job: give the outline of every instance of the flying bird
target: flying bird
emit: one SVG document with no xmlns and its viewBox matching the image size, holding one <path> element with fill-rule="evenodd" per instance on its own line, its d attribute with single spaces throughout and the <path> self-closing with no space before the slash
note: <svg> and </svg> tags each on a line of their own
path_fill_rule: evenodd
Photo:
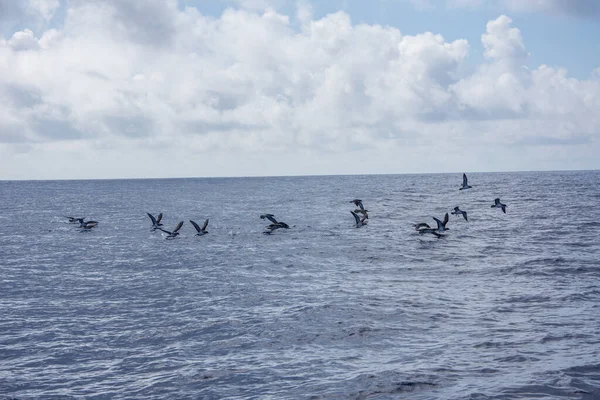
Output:
<svg viewBox="0 0 600 400">
<path fill-rule="evenodd" d="M 364 210 L 364 207 L 362 203 L 362 200 L 358 199 L 353 199 L 355 200 L 350 201 L 350 203 L 353 203 L 362 210 Z"/>
<path fill-rule="evenodd" d="M 445 227 L 448 222 L 449 218 L 449 217 L 448 213 L 446 213 L 443 221 L 441 221 L 435 217 L 431 217 L 436 221 L 438 227 L 434 228 L 430 228 L 422 227 L 417 231 L 421 234 L 430 233 L 434 235 L 439 238 L 443 236 L 442 233 L 450 229 Z"/>
<path fill-rule="evenodd" d="M 197 223 L 192 220 L 190 220 L 190 222 L 194 227 L 197 231 L 197 234 L 194 236 L 202 236 L 209 233 L 206 230 L 207 224 L 208 226 L 209 219 L 206 219 L 202 227 L 200 227 Z"/>
<path fill-rule="evenodd" d="M 67 218 L 69 221 L 69 223 L 75 223 L 79 221 L 80 220 L 82 220 L 82 218 L 79 218 L 67 216 L 64 218 Z"/>
<path fill-rule="evenodd" d="M 361 219 L 358 214 L 353 211 L 350 211 L 353 216 L 355 219 L 355 227 L 358 228 L 363 227 L 361 226 L 367 225 L 367 221 L 365 220 L 369 217 L 368 216 L 365 212 L 365 215 Z"/>
<path fill-rule="evenodd" d="M 182 226 L 184 222 L 185 221 L 180 221 L 176 227 L 173 231 L 168 231 L 164 229 L 160 228 L 157 228 L 160 230 L 168 234 L 169 235 L 165 238 L 168 239 L 172 239 L 176 238 L 179 234 L 179 232 L 178 232 Z"/>
<path fill-rule="evenodd" d="M 496 198 L 494 201 L 494 205 L 491 205 L 491 208 L 501 208 L 504 214 L 505 212 L 506 214 L 506 207 L 508 206 L 502 203 L 501 203 L 499 198 Z"/>
<path fill-rule="evenodd" d="M 163 215 L 162 213 L 159 214 L 157 218 L 155 218 L 152 214 L 148 213 L 147 214 L 151 220 L 153 225 L 152 226 L 152 230 L 155 230 L 160 229 L 161 225 L 162 227 L 163 225 L 161 222 Z"/>
<path fill-rule="evenodd" d="M 354 212 L 358 214 L 359 214 L 359 213 L 364 215 L 366 219 L 370 218 L 368 216 L 368 210 L 362 209 L 358 208 L 360 209 L 355 209 Z"/>
<path fill-rule="evenodd" d="M 467 177 L 465 173 L 463 173 L 463 182 L 462 187 L 459 188 L 459 190 L 463 190 L 468 189 L 473 187 L 468 185 L 468 181 Z"/>
<path fill-rule="evenodd" d="M 467 212 L 459 209 L 459 207 L 458 206 L 453 209 L 455 210 L 451 212 L 451 214 L 456 215 L 461 215 L 464 217 L 465 221 L 468 221 L 467 216 Z"/>
<path fill-rule="evenodd" d="M 446 224 L 447 224 L 449 220 L 449 216 L 446 212 L 443 222 L 438 219 L 434 217 L 432 218 L 436 221 L 437 225 L 437 228 L 438 232 L 442 233 L 447 230 L 449 230 L 449 228 L 446 228 Z"/>
<path fill-rule="evenodd" d="M 272 214 L 263 214 L 259 216 L 261 219 L 265 219 L 265 218 L 272 222 L 273 224 L 277 224 L 278 222 L 274 217 L 274 215 Z"/>
<path fill-rule="evenodd" d="M 74 220 L 77 221 L 80 223 L 79 228 L 81 228 L 84 230 L 90 230 L 98 225 L 98 222 L 96 221 L 84 221 L 84 218 L 78 218 Z"/>
<path fill-rule="evenodd" d="M 262 219 L 267 219 L 273 223 L 270 224 L 266 227 L 267 231 L 262 232 L 265 234 L 270 234 L 274 231 L 281 228 L 288 229 L 290 228 L 289 225 L 283 222 L 280 222 L 275 219 L 273 214 L 263 214 L 259 217 Z"/>
<path fill-rule="evenodd" d="M 416 231 L 420 231 L 422 229 L 426 228 L 430 228 L 430 226 L 426 223 L 418 223 L 413 225 Z"/>
</svg>

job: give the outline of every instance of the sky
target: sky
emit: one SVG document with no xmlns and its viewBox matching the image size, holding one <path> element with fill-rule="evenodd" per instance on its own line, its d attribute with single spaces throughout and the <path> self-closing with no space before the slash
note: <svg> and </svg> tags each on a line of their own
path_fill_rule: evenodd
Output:
<svg viewBox="0 0 600 400">
<path fill-rule="evenodd" d="M 0 180 L 25 179 L 90 179 L 412 173 L 600 169 L 600 1 L 592 0 L 175 0 L 0 0 Z"/>
</svg>

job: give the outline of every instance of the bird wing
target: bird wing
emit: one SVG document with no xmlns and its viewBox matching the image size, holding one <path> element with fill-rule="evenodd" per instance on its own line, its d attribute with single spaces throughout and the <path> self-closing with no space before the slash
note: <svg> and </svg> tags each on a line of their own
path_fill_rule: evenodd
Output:
<svg viewBox="0 0 600 400">
<path fill-rule="evenodd" d="M 463 216 L 466 221 L 468 221 L 467 214 L 467 212 L 463 211 L 462 212 Z"/>
<path fill-rule="evenodd" d="M 159 230 L 164 232 L 170 235 L 172 235 L 172 232 L 164 229 L 162 228 L 158 228 Z"/>
<path fill-rule="evenodd" d="M 180 222 L 173 231 L 173 233 L 177 232 L 182 226 L 184 222 L 182 221 L 180 221 Z"/>
<path fill-rule="evenodd" d="M 456 212 L 460 212 L 459 207 L 458 206 L 454 208 L 455 213 Z"/>
<path fill-rule="evenodd" d="M 351 211 L 350 211 L 353 216 L 354 216 L 356 224 L 359 224 L 360 222 L 360 218 L 355 212 Z"/>
<path fill-rule="evenodd" d="M 502 205 L 502 208 L 501 206 L 503 213 L 506 213 L 506 208 L 507 206 L 506 205 Z"/>
<path fill-rule="evenodd" d="M 271 214 L 267 214 L 266 217 L 268 219 L 273 223 L 276 224 L 278 224 L 278 221 L 273 217 L 275 216 Z"/>
<path fill-rule="evenodd" d="M 158 223 L 160 223 L 162 219 L 163 215 L 161 212 L 158 216 L 157 220 L 155 221 Z"/>
<path fill-rule="evenodd" d="M 189 220 L 189 221 L 194 227 L 197 231 L 198 232 L 202 231 L 201 230 L 201 229 L 197 223 L 192 220 Z"/>
<path fill-rule="evenodd" d="M 146 214 L 150 217 L 150 218 L 152 221 L 153 225 L 157 225 L 157 221 L 154 216 L 149 213 Z"/>
<path fill-rule="evenodd" d="M 441 221 L 435 217 L 431 217 L 436 221 L 437 225 L 437 229 L 441 229 L 443 228 L 443 224 L 442 221 Z"/>
<path fill-rule="evenodd" d="M 363 207 L 362 201 L 359 200 L 357 205 L 358 205 L 361 210 L 364 210 L 364 205 Z"/>
<path fill-rule="evenodd" d="M 443 226 L 444 226 L 448 223 L 449 219 L 449 217 L 448 213 L 446 213 L 443 221 Z"/>
<path fill-rule="evenodd" d="M 203 231 L 205 231 L 206 227 L 207 228 L 209 221 L 209 219 L 206 219 L 201 229 Z"/>
<path fill-rule="evenodd" d="M 468 181 L 467 177 L 465 173 L 463 173 L 463 186 L 468 186 Z"/>
<path fill-rule="evenodd" d="M 497 197 L 494 201 L 496 205 L 500 203 L 500 199 L 498 198 Z"/>
</svg>

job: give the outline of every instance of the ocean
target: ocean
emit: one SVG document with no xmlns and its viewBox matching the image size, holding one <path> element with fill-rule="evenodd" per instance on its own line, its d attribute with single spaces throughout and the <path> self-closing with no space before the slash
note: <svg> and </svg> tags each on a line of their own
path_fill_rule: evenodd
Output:
<svg viewBox="0 0 600 400">
<path fill-rule="evenodd" d="M 594 171 L 565 172 L 469 173 L 472 189 L 460 191 L 462 174 L 62 181 L 2 181 L 0 187 L 0 399 L 564 399 L 600 399 L 600 172 Z M 412 224 L 441 219 L 456 206 L 468 212 L 468 221 L 452 214 L 444 238 L 417 234 Z M 185 221 L 177 239 L 165 240 L 166 233 L 152 230 L 147 213 L 162 213 L 165 230 Z M 358 197 L 369 211 L 368 225 L 357 229 L 350 213 Z M 258 217 L 267 212 L 291 226 L 263 236 L 266 221 Z M 100 222 L 96 228 L 83 232 L 64 216 L 83 217 Z M 188 219 L 201 223 L 209 217 L 208 235 L 197 237 Z M 507 206 L 506 214 L 491 205 L 498 196 Z"/>
</svg>

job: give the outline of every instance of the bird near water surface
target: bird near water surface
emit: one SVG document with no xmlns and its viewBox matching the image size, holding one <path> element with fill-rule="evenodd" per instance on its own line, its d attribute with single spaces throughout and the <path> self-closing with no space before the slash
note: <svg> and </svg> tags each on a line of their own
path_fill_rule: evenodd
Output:
<svg viewBox="0 0 600 400">
<path fill-rule="evenodd" d="M 166 239 L 174 239 L 179 235 L 179 231 L 183 225 L 184 221 L 180 221 L 173 231 L 169 231 L 161 228 L 158 229 L 168 234 L 168 236 L 166 236 Z"/>
<path fill-rule="evenodd" d="M 468 185 L 468 181 L 467 177 L 465 173 L 463 173 L 463 181 L 462 186 L 458 189 L 460 190 L 464 190 L 472 188 L 473 187 Z"/>
<path fill-rule="evenodd" d="M 195 228 L 197 232 L 195 236 L 202 236 L 209 233 L 206 231 L 209 221 L 209 219 L 206 219 L 202 227 L 200 227 L 197 223 L 192 220 L 189 221 L 194 227 Z"/>
<path fill-rule="evenodd" d="M 502 203 L 501 203 L 499 198 L 496 198 L 493 205 L 491 205 L 491 208 L 501 208 L 503 212 L 503 213 L 507 213 L 506 212 L 507 205 Z"/>
</svg>

